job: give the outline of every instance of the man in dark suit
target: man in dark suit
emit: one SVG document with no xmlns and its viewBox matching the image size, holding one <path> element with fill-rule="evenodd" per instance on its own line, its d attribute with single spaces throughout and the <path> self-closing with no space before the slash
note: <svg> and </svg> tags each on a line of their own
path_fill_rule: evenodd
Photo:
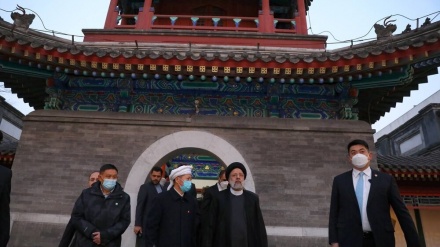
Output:
<svg viewBox="0 0 440 247">
<path fill-rule="evenodd" d="M 201 204 L 200 203 L 201 222 L 205 222 L 200 225 L 200 226 L 205 225 L 207 225 L 207 221 L 209 220 L 208 215 L 209 211 L 209 207 L 211 203 L 213 197 L 215 197 L 222 191 L 228 188 L 228 182 L 226 178 L 225 170 L 221 170 L 218 176 L 218 182 L 212 186 L 204 190 L 203 197 Z M 201 234 L 199 234 L 198 239 L 199 243 L 201 243 L 203 235 L 205 234 L 204 231 L 208 229 L 201 229 L 199 230 Z"/>
<path fill-rule="evenodd" d="M 139 246 L 145 246 L 145 236 L 146 236 L 145 232 L 147 220 L 147 214 L 150 209 L 152 205 L 153 199 L 163 191 L 163 187 L 161 186 L 160 181 L 162 177 L 162 169 L 159 167 L 153 167 L 149 175 L 150 181 L 140 186 L 138 194 L 136 210 L 135 222 L 134 233 L 140 237 L 139 242 Z"/>
<path fill-rule="evenodd" d="M 408 247 L 419 247 L 419 238 L 413 221 L 404 203 L 401 198 L 395 181 L 390 175 L 371 169 L 370 164 L 372 157 L 367 143 L 362 140 L 353 140 L 347 146 L 349 159 L 354 169 L 334 177 L 331 198 L 329 221 L 329 244 L 333 247 L 395 247 L 394 231 L 390 213 L 390 206 L 392 207 L 397 217 L 403 231 Z"/>
<path fill-rule="evenodd" d="M 202 209 L 205 208 L 209 207 L 209 204 L 212 197 L 217 195 L 220 191 L 222 191 L 226 189 L 228 185 L 228 181 L 227 181 L 225 173 L 226 172 L 225 170 L 221 170 L 218 176 L 218 182 L 214 185 L 206 189 L 203 196 Z"/>
<path fill-rule="evenodd" d="M 10 234 L 9 236 L 10 230 L 10 210 L 9 206 L 10 202 L 11 182 L 12 176 L 12 172 L 10 169 L 0 165 L 0 247 L 5 247 L 9 240 Z"/>
<path fill-rule="evenodd" d="M 200 209 L 202 217 L 202 222 L 207 215 L 212 198 L 218 195 L 220 191 L 222 191 L 226 189 L 228 185 L 228 182 L 226 178 L 225 171 L 226 170 L 221 170 L 218 177 L 218 182 L 214 185 L 208 188 L 204 191 L 203 198 Z"/>
</svg>

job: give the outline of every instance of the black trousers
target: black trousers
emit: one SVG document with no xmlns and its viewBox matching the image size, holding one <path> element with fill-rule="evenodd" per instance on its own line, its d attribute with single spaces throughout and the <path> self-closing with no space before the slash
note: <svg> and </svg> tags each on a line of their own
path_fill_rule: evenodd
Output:
<svg viewBox="0 0 440 247">
<path fill-rule="evenodd" d="M 371 233 L 373 232 L 364 232 L 363 237 L 363 247 L 376 247 L 373 234 Z"/>
</svg>

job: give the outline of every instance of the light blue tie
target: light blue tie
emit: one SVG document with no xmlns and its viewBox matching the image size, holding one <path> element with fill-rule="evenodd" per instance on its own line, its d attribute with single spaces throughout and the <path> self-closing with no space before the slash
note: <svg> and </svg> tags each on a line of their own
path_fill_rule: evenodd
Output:
<svg viewBox="0 0 440 247">
<path fill-rule="evenodd" d="M 356 197 L 358 202 L 361 215 L 361 219 L 362 218 L 362 214 L 363 196 L 363 191 L 364 183 L 363 179 L 364 173 L 362 172 L 360 173 L 359 174 L 359 178 L 357 182 L 356 189 Z"/>
</svg>

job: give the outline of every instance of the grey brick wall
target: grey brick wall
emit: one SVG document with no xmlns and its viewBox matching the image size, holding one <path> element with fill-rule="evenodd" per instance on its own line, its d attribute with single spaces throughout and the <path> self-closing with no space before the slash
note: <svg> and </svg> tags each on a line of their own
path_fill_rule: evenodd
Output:
<svg viewBox="0 0 440 247">
<path fill-rule="evenodd" d="M 268 226 L 319 228 L 327 228 L 331 184 L 334 176 L 351 168 L 346 159 L 346 144 L 354 138 L 366 139 L 373 148 L 373 132 L 367 123 L 356 121 L 276 119 L 272 118 L 244 118 L 205 116 L 195 116 L 190 121 L 184 116 L 158 115 L 140 115 L 124 113 L 70 112 L 62 111 L 36 111 L 25 117 L 23 130 L 13 167 L 14 176 L 13 181 L 11 210 L 15 213 L 29 213 L 63 215 L 70 214 L 75 199 L 86 186 L 86 178 L 91 171 L 98 169 L 103 163 L 113 163 L 119 168 L 120 182 L 124 185 L 131 168 L 142 152 L 159 139 L 169 134 L 184 130 L 198 130 L 211 133 L 227 141 L 239 151 L 249 165 L 254 179 L 256 191 L 259 195 L 265 221 Z M 32 228 L 37 224 L 38 228 L 45 229 L 57 236 L 61 236 L 63 227 L 49 223 L 38 223 L 15 222 L 12 231 L 12 246 L 34 246 L 30 243 L 44 243 L 44 246 L 57 246 L 57 239 L 47 237 L 39 231 L 30 231 L 23 235 L 21 228 Z M 325 246 L 327 242 L 326 237 L 309 237 L 269 236 L 270 246 Z M 292 240 L 301 243 L 292 245 Z"/>
<path fill-rule="evenodd" d="M 291 237 L 269 236 L 268 239 L 269 243 L 269 247 L 322 247 L 328 247 L 329 245 L 327 239 L 328 238 L 309 238 Z"/>
<path fill-rule="evenodd" d="M 65 226 L 61 224 L 44 223 L 28 222 L 14 222 L 12 229 L 13 234 L 11 236 L 8 246 L 23 247 L 37 247 L 58 246 L 59 240 L 62 236 Z"/>
</svg>

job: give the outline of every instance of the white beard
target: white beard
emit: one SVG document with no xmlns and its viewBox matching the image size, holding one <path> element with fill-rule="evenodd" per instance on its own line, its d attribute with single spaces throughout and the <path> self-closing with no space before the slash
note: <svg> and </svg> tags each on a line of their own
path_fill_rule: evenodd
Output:
<svg viewBox="0 0 440 247">
<path fill-rule="evenodd" d="M 234 182 L 229 181 L 229 183 L 232 189 L 237 190 L 243 190 L 244 188 L 244 181 L 236 183 Z"/>
</svg>

